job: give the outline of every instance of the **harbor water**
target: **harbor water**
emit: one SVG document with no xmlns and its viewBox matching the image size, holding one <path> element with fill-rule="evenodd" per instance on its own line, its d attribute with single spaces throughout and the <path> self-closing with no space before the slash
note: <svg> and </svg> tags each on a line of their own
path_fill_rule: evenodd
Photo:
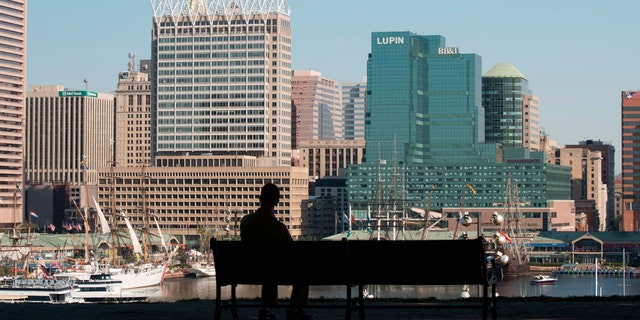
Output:
<svg viewBox="0 0 640 320">
<path fill-rule="evenodd" d="M 506 297 L 535 297 L 539 296 L 558 297 L 572 297 L 597 296 L 640 296 L 640 278 L 627 278 L 599 275 L 597 281 L 597 286 L 593 275 L 567 275 L 559 274 L 553 276 L 558 278 L 555 284 L 535 285 L 530 284 L 533 275 L 516 277 L 512 277 L 499 282 L 497 287 L 498 295 Z M 215 299 L 215 276 L 206 278 L 186 278 L 168 279 L 158 288 L 148 288 L 155 291 L 149 300 L 155 302 L 168 302 L 197 299 L 210 300 Z M 392 298 L 413 299 L 418 298 L 459 299 L 462 286 L 391 286 L 374 285 L 366 288 L 368 294 L 376 298 Z M 346 287 L 338 286 L 311 286 L 310 291 L 310 298 L 345 298 Z M 237 293 L 239 298 L 257 298 L 260 294 L 260 286 L 238 286 Z M 290 293 L 290 287 L 279 287 L 279 293 L 281 297 L 288 297 Z M 470 293 L 472 297 L 479 295 L 479 289 L 475 286 L 471 286 Z M 228 286 L 221 291 L 227 299 L 230 295 L 230 290 Z M 358 294 L 354 288 L 352 295 Z"/>
</svg>

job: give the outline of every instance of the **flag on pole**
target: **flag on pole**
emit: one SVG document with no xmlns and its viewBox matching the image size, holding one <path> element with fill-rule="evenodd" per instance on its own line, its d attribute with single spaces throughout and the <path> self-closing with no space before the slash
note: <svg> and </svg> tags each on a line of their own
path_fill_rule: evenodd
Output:
<svg viewBox="0 0 640 320">
<path fill-rule="evenodd" d="M 35 211 L 30 211 L 30 213 L 31 217 L 38 218 L 39 218 L 39 215 L 34 212 Z"/>
<path fill-rule="evenodd" d="M 40 257 L 39 255 L 38 261 L 38 265 L 42 268 L 43 272 L 43 279 L 47 279 L 47 267 L 45 262 L 41 255 Z"/>
</svg>

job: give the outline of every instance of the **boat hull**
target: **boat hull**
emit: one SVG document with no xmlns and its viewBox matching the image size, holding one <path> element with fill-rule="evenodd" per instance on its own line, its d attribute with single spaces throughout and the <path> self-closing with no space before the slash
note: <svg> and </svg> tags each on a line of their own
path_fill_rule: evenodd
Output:
<svg viewBox="0 0 640 320">
<path fill-rule="evenodd" d="M 163 282 L 165 274 L 168 268 L 167 263 L 162 265 L 146 266 L 142 266 L 138 268 L 116 269 L 112 269 L 111 277 L 115 280 L 122 281 L 122 289 L 129 289 L 146 287 L 159 285 Z"/>
</svg>

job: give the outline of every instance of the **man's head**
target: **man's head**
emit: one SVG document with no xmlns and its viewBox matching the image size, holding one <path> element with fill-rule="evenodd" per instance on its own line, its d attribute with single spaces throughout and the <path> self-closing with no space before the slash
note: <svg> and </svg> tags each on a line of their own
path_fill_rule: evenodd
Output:
<svg viewBox="0 0 640 320">
<path fill-rule="evenodd" d="M 262 187 L 260 197 L 260 202 L 262 206 L 269 206 L 273 207 L 279 202 L 280 194 L 279 188 L 275 184 L 271 183 L 267 183 Z"/>
</svg>

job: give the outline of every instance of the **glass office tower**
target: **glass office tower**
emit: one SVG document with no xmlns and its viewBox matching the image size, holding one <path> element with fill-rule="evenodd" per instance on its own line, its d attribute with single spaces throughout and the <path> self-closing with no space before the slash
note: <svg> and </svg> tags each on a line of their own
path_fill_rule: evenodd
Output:
<svg viewBox="0 0 640 320">
<path fill-rule="evenodd" d="M 539 121 L 540 117 L 539 101 L 538 97 L 532 94 L 529 88 L 527 79 L 519 70 L 509 63 L 498 63 L 482 76 L 482 104 L 485 109 L 485 126 L 486 142 L 499 143 L 507 147 L 522 147 L 534 150 L 541 150 L 539 133 L 540 129 Z"/>
<path fill-rule="evenodd" d="M 465 205 L 476 207 L 489 207 L 504 199 L 507 180 L 512 179 L 520 185 L 520 196 L 535 207 L 545 207 L 549 199 L 570 200 L 569 168 L 544 163 L 544 154 L 526 149 L 504 148 L 494 143 L 485 143 L 485 112 L 481 103 L 481 58 L 475 54 L 461 53 L 457 47 L 447 47 L 444 37 L 437 35 L 422 36 L 409 32 L 373 32 L 371 38 L 371 53 L 368 60 L 368 72 L 367 109 L 365 127 L 366 145 L 364 162 L 359 165 L 351 165 L 348 170 L 347 186 L 353 213 L 358 217 L 363 217 L 376 208 L 375 216 L 412 207 L 424 207 L 433 189 L 432 208 L 458 207 L 467 184 L 474 187 L 474 196 L 466 198 Z"/>
<path fill-rule="evenodd" d="M 488 148 L 478 145 L 484 142 L 484 112 L 481 105 L 481 58 L 476 54 L 461 54 L 457 48 L 446 47 L 445 38 L 439 35 L 423 36 L 408 32 L 374 32 L 372 36 L 371 53 L 368 60 L 368 111 L 366 117 L 366 139 L 367 143 L 366 162 L 374 162 L 378 160 L 393 161 L 399 164 L 424 163 L 429 160 L 448 160 L 478 159 Z"/>
</svg>

